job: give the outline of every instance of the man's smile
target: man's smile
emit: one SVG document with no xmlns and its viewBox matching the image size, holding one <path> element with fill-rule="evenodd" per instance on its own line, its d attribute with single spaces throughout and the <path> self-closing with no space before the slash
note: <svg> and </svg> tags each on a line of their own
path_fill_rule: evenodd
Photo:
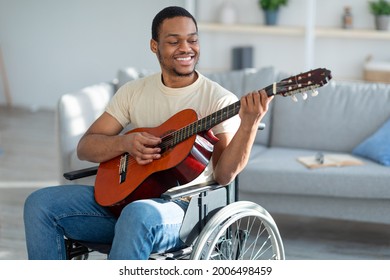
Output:
<svg viewBox="0 0 390 280">
<path fill-rule="evenodd" d="M 180 63 L 180 65 L 185 66 L 191 65 L 193 62 L 193 60 L 194 56 L 187 56 L 183 57 L 177 57 L 174 59 Z"/>
</svg>

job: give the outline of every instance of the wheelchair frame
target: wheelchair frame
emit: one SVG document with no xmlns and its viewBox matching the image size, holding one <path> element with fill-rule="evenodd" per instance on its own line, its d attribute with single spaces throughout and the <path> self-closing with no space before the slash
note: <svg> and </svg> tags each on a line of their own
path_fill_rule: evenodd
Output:
<svg viewBox="0 0 390 280">
<path fill-rule="evenodd" d="M 180 237 L 187 247 L 174 252 L 157 253 L 150 255 L 149 259 L 260 259 L 284 260 L 285 256 L 282 239 L 276 224 L 271 215 L 260 205 L 247 201 L 238 201 L 238 177 L 230 184 L 225 186 L 212 182 L 182 187 L 175 187 L 162 194 L 161 198 L 171 201 L 190 196 L 191 199 L 180 230 Z M 110 244 L 95 244 L 65 238 L 67 253 L 67 259 L 88 259 L 89 253 L 95 251 L 105 254 L 109 254 Z M 65 173 L 64 177 L 69 180 L 73 180 L 97 174 L 98 166 Z"/>
</svg>

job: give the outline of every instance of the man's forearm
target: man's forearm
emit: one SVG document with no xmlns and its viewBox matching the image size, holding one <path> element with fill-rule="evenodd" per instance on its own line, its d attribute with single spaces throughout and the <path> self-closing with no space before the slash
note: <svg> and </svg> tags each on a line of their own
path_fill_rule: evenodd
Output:
<svg viewBox="0 0 390 280">
<path fill-rule="evenodd" d="M 80 141 L 77 148 L 77 154 L 80 160 L 84 160 L 98 163 L 106 161 L 111 159 L 125 152 L 122 147 L 123 135 L 110 136 L 99 134 L 90 134 L 83 137 Z"/>
<path fill-rule="evenodd" d="M 229 144 L 225 149 L 218 160 L 214 170 L 214 177 L 217 182 L 224 185 L 229 183 L 244 169 L 248 162 L 252 146 L 257 132 L 257 127 L 250 131 L 244 131 L 241 127 L 234 136 Z"/>
</svg>

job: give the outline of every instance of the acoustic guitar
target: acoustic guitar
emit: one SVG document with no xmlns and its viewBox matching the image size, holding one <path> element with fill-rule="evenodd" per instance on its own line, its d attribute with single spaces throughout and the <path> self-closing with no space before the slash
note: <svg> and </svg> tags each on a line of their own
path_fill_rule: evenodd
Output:
<svg viewBox="0 0 390 280">
<path fill-rule="evenodd" d="M 240 100 L 199 120 L 196 113 L 193 109 L 186 109 L 177 113 L 158 127 L 150 128 L 137 128 L 126 133 L 145 132 L 150 133 L 161 138 L 161 158 L 146 165 L 139 165 L 131 155 L 126 153 L 116 157 L 99 165 L 95 185 L 95 199 L 100 205 L 109 207 L 114 214 L 119 215 L 124 206 L 133 201 L 141 199 L 158 197 L 170 188 L 191 182 L 203 172 L 211 157 L 214 145 L 218 139 L 213 136 L 210 129 L 220 123 L 238 114 L 240 107 Z M 324 85 L 331 79 L 331 72 L 323 67 L 281 80 L 264 88 L 268 96 L 276 95 L 291 96 L 296 99 L 295 94 L 302 93 L 305 100 L 307 91 L 313 91 L 313 95 L 317 94 L 315 89 Z"/>
</svg>

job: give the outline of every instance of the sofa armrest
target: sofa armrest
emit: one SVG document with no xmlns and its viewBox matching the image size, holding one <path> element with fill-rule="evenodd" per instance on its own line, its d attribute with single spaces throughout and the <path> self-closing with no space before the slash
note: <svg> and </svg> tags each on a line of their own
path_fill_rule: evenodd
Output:
<svg viewBox="0 0 390 280">
<path fill-rule="evenodd" d="M 79 91 L 63 94 L 58 102 L 56 113 L 57 122 L 56 124 L 57 144 L 60 163 L 60 174 L 73 170 L 71 162 L 72 160 L 72 154 L 75 150 L 78 142 L 81 137 L 87 129 L 103 112 L 114 93 L 114 83 L 101 83 L 84 88 Z"/>
</svg>

